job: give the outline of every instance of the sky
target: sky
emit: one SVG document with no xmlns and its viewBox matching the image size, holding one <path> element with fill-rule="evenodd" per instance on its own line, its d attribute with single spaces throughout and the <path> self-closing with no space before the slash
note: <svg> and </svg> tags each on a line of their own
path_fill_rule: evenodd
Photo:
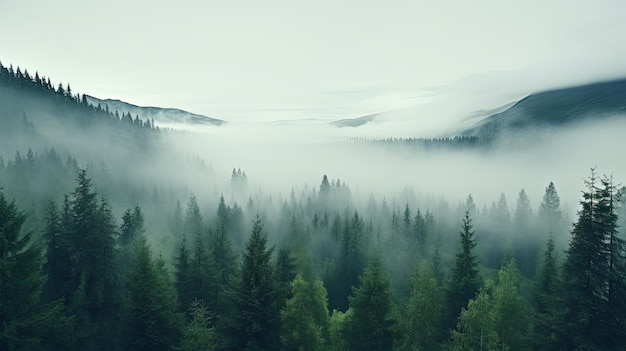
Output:
<svg viewBox="0 0 626 351">
<path fill-rule="evenodd" d="M 433 95 L 447 89 L 494 92 L 508 90 L 515 96 L 551 87 L 626 75 L 626 49 L 623 39 L 626 34 L 626 2 L 621 0 L 551 0 L 399 1 L 328 0 L 306 1 L 280 0 L 127 1 L 115 0 L 92 2 L 73 0 L 0 0 L 0 59 L 4 65 L 12 64 L 50 76 L 53 82 L 71 83 L 73 90 L 103 98 L 119 99 L 141 106 L 175 107 L 230 121 L 352 118 L 378 112 L 399 109 L 423 103 Z"/>
</svg>

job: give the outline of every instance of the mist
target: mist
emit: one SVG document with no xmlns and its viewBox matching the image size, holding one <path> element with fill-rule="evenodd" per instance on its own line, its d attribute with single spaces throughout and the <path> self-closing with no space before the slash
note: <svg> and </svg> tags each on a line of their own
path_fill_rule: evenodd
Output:
<svg viewBox="0 0 626 351">
<path fill-rule="evenodd" d="M 566 127 L 562 130 L 537 133 L 527 139 L 517 136 L 503 137 L 492 150 L 442 150 L 428 151 L 412 149 L 406 146 L 373 143 L 376 134 L 368 135 L 366 139 L 353 128 L 338 128 L 321 123 L 259 124 L 233 123 L 221 128 L 209 128 L 185 134 L 183 138 L 173 135 L 169 141 L 174 149 L 183 154 L 195 154 L 210 163 L 222 185 L 228 184 L 233 167 L 246 171 L 251 189 L 263 189 L 267 192 L 287 195 L 292 188 L 309 187 L 318 187 L 323 174 L 348 182 L 355 196 L 365 200 L 372 194 L 378 197 L 396 197 L 403 189 L 410 188 L 425 198 L 435 199 L 443 197 L 454 203 L 462 201 L 471 193 L 479 207 L 488 206 L 503 192 L 512 200 L 523 187 L 536 207 L 541 199 L 545 187 L 551 180 L 556 184 L 572 216 L 576 209 L 583 178 L 587 176 L 591 167 L 597 167 L 599 172 L 613 175 L 617 180 L 626 177 L 626 166 L 615 161 L 614 151 L 626 147 L 626 143 L 620 135 L 626 124 L 620 117 Z M 384 124 L 378 131 L 380 139 L 386 135 Z M 602 135 L 602 138 L 589 138 L 588 135 Z"/>
</svg>

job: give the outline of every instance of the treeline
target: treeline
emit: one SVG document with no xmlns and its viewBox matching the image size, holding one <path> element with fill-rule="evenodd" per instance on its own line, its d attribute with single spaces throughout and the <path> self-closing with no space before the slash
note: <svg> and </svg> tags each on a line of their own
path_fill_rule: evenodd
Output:
<svg viewBox="0 0 626 351">
<path fill-rule="evenodd" d="M 26 214 L 2 194 L 0 204 L 0 347 L 7 350 L 472 350 L 486 349 L 530 350 L 587 349 L 620 350 L 626 338 L 626 247 L 618 229 L 623 205 L 622 192 L 610 177 L 597 177 L 594 170 L 585 185 L 577 219 L 570 234 L 563 258 L 558 253 L 558 240 L 563 227 L 559 197 L 553 183 L 548 186 L 536 215 L 524 191 L 520 191 L 515 211 L 510 214 L 503 194 L 489 209 L 478 210 L 470 195 L 458 220 L 445 219 L 446 212 L 393 206 L 373 200 L 363 209 L 355 209 L 347 184 L 324 177 L 317 193 L 300 197 L 293 195 L 277 206 L 268 199 L 251 199 L 245 208 L 227 204 L 222 195 L 213 216 L 203 216 L 195 196 L 190 195 L 184 210 L 178 202 L 169 219 L 171 240 L 177 248 L 159 246 L 147 229 L 145 209 L 136 204 L 123 212 L 119 226 L 104 193 L 97 193 L 86 170 L 82 169 L 68 194 L 46 202 L 40 233 L 25 230 Z M 233 171 L 232 186 L 245 184 L 243 171 Z M 51 153 L 44 157 L 55 163 L 61 162 Z M 5 193 L 16 180 L 5 183 Z"/>
<path fill-rule="evenodd" d="M 15 70 L 11 64 L 7 69 L 0 61 L 0 87 L 4 87 L 14 89 L 29 94 L 33 94 L 39 98 L 44 98 L 54 103 L 57 108 L 62 107 L 67 110 L 69 108 L 74 110 L 72 112 L 81 114 L 81 118 L 77 120 L 84 124 L 90 124 L 90 120 L 107 121 L 111 123 L 122 123 L 123 125 L 150 130 L 158 130 L 159 128 L 155 125 L 153 120 L 141 120 L 138 115 L 134 117 L 127 113 L 121 113 L 118 111 L 110 111 L 108 105 L 102 106 L 99 104 L 96 106 L 89 104 L 84 94 L 74 93 L 69 83 L 65 86 L 60 82 L 56 88 L 51 82 L 49 77 L 41 76 L 36 71 L 34 77 L 26 70 L 22 71 L 18 66 Z"/>
<path fill-rule="evenodd" d="M 374 145 L 379 145 L 389 147 L 402 147 L 419 150 L 481 150 L 488 149 L 493 146 L 494 138 L 488 137 L 465 135 L 459 135 L 461 136 L 440 137 L 427 138 L 421 137 L 399 137 L 377 138 L 361 137 L 347 138 L 344 142 L 351 143 L 359 143 Z"/>
</svg>

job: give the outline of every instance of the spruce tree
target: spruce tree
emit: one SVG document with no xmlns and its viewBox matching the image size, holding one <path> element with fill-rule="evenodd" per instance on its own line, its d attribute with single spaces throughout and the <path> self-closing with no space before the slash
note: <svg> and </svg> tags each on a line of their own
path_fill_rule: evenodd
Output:
<svg viewBox="0 0 626 351">
<path fill-rule="evenodd" d="M 547 227 L 548 232 L 552 233 L 555 229 L 556 225 L 561 218 L 560 198 L 558 194 L 555 186 L 553 182 L 550 182 L 548 186 L 545 188 L 545 192 L 539 207 L 538 215 L 544 222 Z"/>
<path fill-rule="evenodd" d="M 290 250 L 286 248 L 279 248 L 276 263 L 276 276 L 278 292 L 278 300 L 279 308 L 283 308 L 285 302 L 292 297 L 292 290 L 291 285 L 297 273 L 295 260 L 292 255 Z"/>
<path fill-rule="evenodd" d="M 78 326 L 77 335 L 80 349 L 89 350 L 103 350 L 115 348 L 118 340 L 114 337 L 116 326 L 115 319 L 119 309 L 118 282 L 117 271 L 115 265 L 115 225 L 108 205 L 104 199 L 99 204 L 96 198 L 97 194 L 93 191 L 90 179 L 85 170 L 81 170 L 78 175 L 78 184 L 72 195 L 71 206 L 71 215 L 73 219 L 70 230 L 72 269 L 72 278 L 74 291 L 70 307 L 71 311 L 76 315 Z"/>
<path fill-rule="evenodd" d="M 554 241 L 550 235 L 543 255 L 543 259 L 536 278 L 533 292 L 535 303 L 534 323 L 533 338 L 532 337 L 533 348 L 537 350 L 558 350 L 558 341 L 559 307 L 559 279 L 556 259 L 554 251 Z"/>
<path fill-rule="evenodd" d="M 181 318 L 177 311 L 175 294 L 165 272 L 161 271 L 152 259 L 150 251 L 144 237 L 140 236 L 135 246 L 128 279 L 128 292 L 124 299 L 122 311 L 123 320 L 124 350 L 171 350 L 172 346 L 177 344 Z"/>
<path fill-rule="evenodd" d="M 42 248 L 33 241 L 31 233 L 23 233 L 22 228 L 27 216 L 17 208 L 14 201 L 8 203 L 0 190 L 0 322 L 0 350 L 64 350 L 71 346 L 73 320 L 66 316 L 62 302 L 57 301 L 50 304 L 40 305 L 40 296 L 45 279 L 42 269 L 43 261 Z"/>
<path fill-rule="evenodd" d="M 188 235 L 195 237 L 197 235 L 203 232 L 202 227 L 202 218 L 196 198 L 194 194 L 190 194 L 189 198 L 185 212 L 183 223 L 183 232 Z"/>
<path fill-rule="evenodd" d="M 585 182 L 587 188 L 583 193 L 578 221 L 574 225 L 570 245 L 567 251 L 563 271 L 563 306 L 565 310 L 562 320 L 564 348 L 613 349 L 619 346 L 624 337 L 623 318 L 624 310 L 622 305 L 624 296 L 623 291 L 623 252 L 622 245 L 616 235 L 617 218 L 613 202 L 616 193 L 611 181 L 604 179 L 599 184 L 593 168 L 591 175 Z"/>
<path fill-rule="evenodd" d="M 469 300 L 475 297 L 483 283 L 479 273 L 479 266 L 477 256 L 472 252 L 476 245 L 474 237 L 475 232 L 472 227 L 471 219 L 469 210 L 466 210 L 463 220 L 462 227 L 460 234 L 460 252 L 456 254 L 456 258 L 447 290 L 447 301 L 448 313 L 446 326 L 452 328 L 456 323 L 456 319 L 462 309 L 466 307 Z"/>
<path fill-rule="evenodd" d="M 216 277 L 214 263 L 209 251 L 205 244 L 205 238 L 197 232 L 192 251 L 192 255 L 190 261 L 191 298 L 201 300 L 205 306 L 211 310 L 215 310 L 217 306 L 216 301 L 216 287 L 215 289 Z"/>
<path fill-rule="evenodd" d="M 46 209 L 45 226 L 43 235 L 47 245 L 46 256 L 46 262 L 44 268 L 47 277 L 42 298 L 43 302 L 50 302 L 62 298 L 66 300 L 69 298 L 68 285 L 71 278 L 71 268 L 70 253 L 68 249 L 68 244 L 61 217 L 54 201 L 50 200 Z M 64 212 L 68 210 L 67 206 L 64 210 Z M 68 201 L 66 195 L 66 206 Z"/>
<path fill-rule="evenodd" d="M 277 304 L 278 292 L 275 274 L 275 268 L 271 259 L 273 248 L 267 248 L 268 235 L 263 231 L 262 223 L 258 215 L 254 222 L 250 238 L 247 242 L 242 261 L 240 277 L 234 292 L 235 312 L 233 326 L 232 345 L 234 350 L 277 350 L 280 346 L 279 332 L 280 324 L 279 308 Z"/>
<path fill-rule="evenodd" d="M 222 332 L 226 328 L 227 320 L 233 315 L 232 293 L 237 276 L 237 260 L 230 241 L 225 230 L 219 229 L 212 233 L 210 249 L 216 276 L 215 287 L 215 302 L 216 306 L 214 311 L 217 325 L 218 332 Z"/>
<path fill-rule="evenodd" d="M 185 234 L 183 235 L 179 247 L 178 253 L 175 259 L 175 287 L 177 294 L 179 306 L 183 311 L 187 311 L 193 299 L 193 293 L 194 289 L 193 284 L 191 262 L 191 255 L 187 247 Z"/>
<path fill-rule="evenodd" d="M 392 350 L 394 321 L 392 315 L 393 302 L 389 279 L 383 271 L 381 256 L 375 255 L 359 278 L 360 286 L 353 289 L 353 293 L 349 298 L 351 314 L 345 330 L 345 335 L 349 349 L 357 351 L 378 350 Z"/>
<path fill-rule="evenodd" d="M 626 343 L 626 241 L 619 235 L 618 228 L 618 221 L 617 208 L 620 204 L 622 195 L 615 184 L 612 177 L 604 176 L 600 181 L 600 188 L 598 192 L 599 198 L 597 204 L 597 210 L 598 222 L 595 227 L 600 231 L 604 233 L 607 238 L 609 252 L 607 298 L 607 333 L 610 337 L 607 347 L 614 349 L 623 345 Z"/>
</svg>

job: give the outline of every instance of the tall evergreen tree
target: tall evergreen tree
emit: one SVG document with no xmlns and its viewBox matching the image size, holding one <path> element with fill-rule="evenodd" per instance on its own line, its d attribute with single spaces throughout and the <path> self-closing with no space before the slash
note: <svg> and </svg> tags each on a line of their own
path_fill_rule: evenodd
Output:
<svg viewBox="0 0 626 351">
<path fill-rule="evenodd" d="M 535 283 L 533 292 L 535 303 L 534 326 L 534 332 L 532 340 L 534 350 L 558 350 L 558 346 L 559 304 L 559 279 L 556 259 L 554 251 L 554 242 L 551 236 L 548 241 L 543 255 L 543 259 Z"/>
<path fill-rule="evenodd" d="M 72 311 L 76 315 L 79 328 L 77 332 L 79 347 L 85 350 L 104 350 L 116 347 L 117 338 L 113 337 L 116 328 L 115 318 L 119 309 L 119 298 L 116 294 L 117 290 L 117 281 L 115 265 L 115 225 L 107 203 L 103 198 L 99 205 L 96 199 L 97 194 L 92 189 L 91 180 L 84 169 L 78 173 L 78 184 L 72 195 L 71 205 L 72 225 L 70 230 L 72 246 L 71 254 L 72 262 L 72 276 L 74 284 L 74 292 L 70 306 Z"/>
<path fill-rule="evenodd" d="M 533 236 L 536 231 L 533 214 L 529 199 L 524 189 L 521 189 L 518 196 L 514 219 L 514 235 L 512 239 L 512 243 L 515 254 L 516 262 L 519 262 L 519 269 L 526 277 L 534 277 L 537 264 L 537 260 L 540 247 L 537 240 Z"/>
<path fill-rule="evenodd" d="M 274 265 L 271 259 L 273 248 L 267 248 L 267 235 L 263 230 L 262 222 L 258 216 L 253 225 L 251 235 L 246 244 L 241 267 L 240 279 L 235 289 L 234 296 L 236 309 L 233 327 L 233 336 L 232 345 L 235 350 L 277 350 L 280 346 L 279 332 L 280 326 L 279 309 L 277 303 L 277 288 Z"/>
<path fill-rule="evenodd" d="M 532 215 L 532 210 L 531 206 L 530 201 L 524 189 L 521 189 L 518 196 L 516 209 L 515 210 L 514 220 L 516 227 L 521 228 L 519 227 L 526 228 L 529 226 Z"/>
<path fill-rule="evenodd" d="M 177 344 L 181 320 L 177 310 L 175 294 L 166 275 L 165 278 L 152 260 L 150 251 L 144 237 L 137 237 L 138 242 L 135 246 L 133 259 L 130 267 L 128 293 L 125 297 L 122 312 L 123 320 L 124 350 L 171 350 L 172 346 Z"/>
<path fill-rule="evenodd" d="M 602 180 L 599 185 L 593 168 L 591 175 L 585 183 L 587 188 L 583 193 L 578 221 L 574 225 L 570 245 L 567 251 L 563 271 L 563 304 L 565 311 L 561 322 L 564 327 L 564 347 L 571 349 L 575 348 L 590 349 L 614 349 L 624 337 L 621 302 L 616 301 L 617 296 L 624 297 L 620 286 L 623 281 L 620 277 L 623 273 L 623 267 L 620 263 L 622 255 L 619 242 L 612 241 L 616 228 L 617 217 L 611 204 L 615 190 L 609 181 Z M 617 294 L 614 299 L 613 294 Z"/>
<path fill-rule="evenodd" d="M 33 242 L 31 233 L 22 234 L 22 228 L 26 218 L 25 214 L 19 211 L 14 201 L 10 203 L 6 201 L 4 195 L 0 190 L 0 322 L 0 350 L 36 350 L 45 348 L 51 350 L 65 350 L 71 345 L 71 335 L 72 319 L 66 317 L 62 303 L 58 302 L 47 305 L 40 305 L 40 296 L 45 279 L 42 273 L 43 257 L 41 247 Z"/>
<path fill-rule="evenodd" d="M 179 247 L 178 253 L 175 259 L 175 287 L 177 294 L 179 305 L 184 312 L 188 308 L 193 300 L 193 293 L 194 289 L 193 285 L 191 261 L 191 255 L 187 247 L 185 234 L 183 235 Z"/>
<path fill-rule="evenodd" d="M 216 306 L 216 287 L 215 289 L 216 275 L 213 260 L 208 249 L 205 244 L 204 237 L 197 232 L 190 262 L 191 298 L 201 300 L 205 306 L 211 310 L 215 310 Z"/>
<path fill-rule="evenodd" d="M 608 262 L 607 311 L 607 326 L 610 337 L 608 347 L 613 349 L 620 347 L 626 343 L 626 241 L 619 235 L 618 228 L 618 221 L 617 208 L 620 204 L 622 195 L 615 184 L 612 177 L 603 176 L 600 181 L 599 196 L 596 213 L 598 218 L 596 228 L 607 236 L 609 255 Z"/>
<path fill-rule="evenodd" d="M 366 260 L 364 250 L 364 225 L 361 217 L 356 210 L 353 216 L 345 216 L 341 234 L 340 246 L 335 259 L 335 266 L 328 279 L 329 289 L 329 302 L 331 309 L 338 309 L 344 311 L 348 309 L 348 300 L 352 287 L 358 285 L 359 275 L 365 265 Z"/>
<path fill-rule="evenodd" d="M 540 205 L 538 213 L 539 217 L 543 220 L 548 228 L 548 232 L 553 232 L 555 228 L 554 227 L 561 218 L 562 214 L 560 204 L 560 198 L 558 194 L 555 186 L 553 182 L 550 182 L 548 186 L 545 188 L 545 192 Z"/>
<path fill-rule="evenodd" d="M 47 245 L 46 256 L 46 262 L 44 268 L 47 277 L 43 292 L 42 302 L 50 302 L 62 298 L 67 300 L 69 297 L 68 287 L 71 277 L 71 268 L 70 253 L 68 249 L 68 244 L 61 217 L 54 201 L 50 200 L 46 209 L 44 236 Z M 68 211 L 69 207 L 65 207 L 63 212 Z M 66 195 L 66 206 L 69 206 Z M 63 216 L 67 216 L 64 212 Z"/>
<path fill-rule="evenodd" d="M 214 312 L 215 314 L 218 332 L 223 332 L 227 320 L 233 314 L 232 293 L 237 276 L 237 259 L 226 231 L 218 229 L 212 233 L 210 249 L 216 276 L 215 288 L 216 308 Z"/>
<path fill-rule="evenodd" d="M 195 194 L 190 194 L 186 209 L 184 218 L 183 223 L 183 229 L 184 233 L 191 236 L 195 236 L 199 234 L 203 233 L 202 224 L 202 218 L 198 204 L 196 198 Z"/>
<path fill-rule="evenodd" d="M 133 209 L 135 210 L 127 209 L 122 217 L 122 224 L 120 227 L 120 235 L 118 238 L 119 250 L 118 257 L 119 273 L 122 278 L 120 283 L 121 285 L 121 293 L 125 294 L 125 290 L 128 284 L 133 282 L 128 282 L 130 267 L 135 255 L 136 246 L 142 244 L 143 236 L 145 232 L 144 219 L 141 209 L 138 205 Z"/>
<path fill-rule="evenodd" d="M 285 302 L 292 297 L 292 283 L 295 278 L 297 273 L 295 260 L 292 255 L 290 250 L 286 248 L 279 248 L 276 263 L 276 277 L 278 292 L 278 300 L 279 308 L 282 309 Z"/>
<path fill-rule="evenodd" d="M 455 263 L 451 273 L 451 279 L 448 284 L 447 293 L 447 301 L 448 313 L 446 326 L 452 328 L 456 323 L 456 319 L 462 309 L 467 306 L 467 302 L 476 296 L 482 284 L 482 280 L 479 273 L 479 266 L 477 256 L 473 253 L 476 243 L 469 210 L 466 210 L 463 220 L 462 227 L 460 234 L 460 252 L 457 253 Z"/>
<path fill-rule="evenodd" d="M 361 286 L 353 289 L 353 293 L 350 297 L 350 306 L 351 314 L 345 332 L 345 336 L 350 350 L 360 351 L 373 350 L 391 350 L 393 343 L 393 336 L 392 329 L 395 323 L 392 316 L 393 302 L 389 280 L 383 271 L 381 256 L 375 255 L 359 278 Z"/>
</svg>

